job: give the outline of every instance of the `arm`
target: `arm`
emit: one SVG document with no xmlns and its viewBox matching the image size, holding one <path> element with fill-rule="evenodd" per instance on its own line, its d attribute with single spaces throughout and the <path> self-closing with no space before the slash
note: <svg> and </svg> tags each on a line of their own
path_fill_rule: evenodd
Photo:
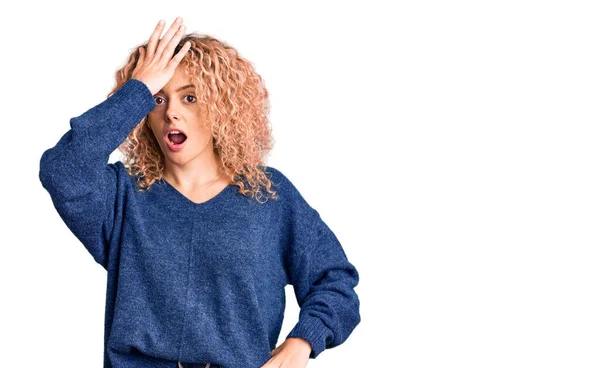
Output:
<svg viewBox="0 0 600 368">
<path fill-rule="evenodd" d="M 307 213 L 297 213 L 291 224 L 290 241 L 290 251 L 288 259 L 288 271 L 300 309 L 299 320 L 286 338 L 295 337 L 303 338 L 312 346 L 310 358 L 316 358 L 323 350 L 337 346 L 344 342 L 361 320 L 359 309 L 360 302 L 354 288 L 359 283 L 359 275 L 356 269 L 349 261 L 340 243 L 335 235 L 322 219 L 317 211 L 303 203 Z"/>
<path fill-rule="evenodd" d="M 153 95 L 144 83 L 135 79 L 130 79 L 106 100 L 77 117 L 71 118 L 70 123 L 71 129 L 64 134 L 55 146 L 44 151 L 40 160 L 39 178 L 43 186 L 48 192 L 58 213 L 72 232 L 84 245 L 96 261 L 106 269 L 108 260 L 108 246 L 112 233 L 118 195 L 118 165 L 108 163 L 110 154 L 124 141 L 130 132 L 155 106 Z"/>
</svg>

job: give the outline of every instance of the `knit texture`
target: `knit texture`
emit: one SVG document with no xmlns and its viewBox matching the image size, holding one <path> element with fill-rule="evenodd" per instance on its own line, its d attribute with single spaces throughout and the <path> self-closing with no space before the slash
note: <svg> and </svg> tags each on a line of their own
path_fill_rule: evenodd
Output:
<svg viewBox="0 0 600 368">
<path fill-rule="evenodd" d="M 135 177 L 129 176 L 123 162 L 108 163 L 109 157 L 126 138 L 130 132 L 155 106 L 154 98 L 147 86 L 139 80 L 131 79 L 107 99 L 79 116 L 70 119 L 70 128 L 54 146 L 42 153 L 38 178 L 49 194 L 56 210 L 66 225 L 107 273 L 104 340 L 104 368 L 177 367 L 177 362 L 220 364 L 223 368 L 260 367 L 268 361 L 280 335 L 285 306 L 285 285 L 292 284 L 300 310 L 298 322 L 286 337 L 304 338 L 312 347 L 310 358 L 314 359 L 324 350 L 342 344 L 360 321 L 359 300 L 354 288 L 359 282 L 358 272 L 348 259 L 340 243 L 332 231 L 282 172 L 270 166 L 261 166 L 273 182 L 279 197 L 262 204 L 239 193 L 236 185 L 232 183 L 214 197 L 203 203 L 194 203 L 162 178 L 144 192 L 137 191 Z"/>
</svg>

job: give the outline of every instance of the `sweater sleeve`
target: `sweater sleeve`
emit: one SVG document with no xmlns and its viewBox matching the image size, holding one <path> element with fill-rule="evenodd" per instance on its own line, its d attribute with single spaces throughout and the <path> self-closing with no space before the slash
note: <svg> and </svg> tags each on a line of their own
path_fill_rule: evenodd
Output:
<svg viewBox="0 0 600 368">
<path fill-rule="evenodd" d="M 40 159 L 39 178 L 43 187 L 47 190 L 58 213 L 67 226 L 82 243 L 93 257 L 95 261 L 106 269 L 108 264 L 108 249 L 114 223 L 118 192 L 118 165 L 108 163 L 110 155 L 127 137 L 130 132 L 155 106 L 153 95 L 144 83 L 136 79 L 130 79 L 104 101 L 80 115 L 70 119 L 70 129 L 63 135 L 55 146 L 44 151 Z"/>
<path fill-rule="evenodd" d="M 310 358 L 316 358 L 323 350 L 337 346 L 344 342 L 361 320 L 359 311 L 360 301 L 354 289 L 359 281 L 359 275 L 356 268 L 349 261 L 338 239 L 316 210 L 309 206 L 300 195 L 296 194 L 298 204 L 292 213 L 291 228 L 289 236 L 289 255 L 287 259 L 288 274 L 300 309 L 299 320 L 287 336 L 303 338 L 312 346 Z"/>
</svg>

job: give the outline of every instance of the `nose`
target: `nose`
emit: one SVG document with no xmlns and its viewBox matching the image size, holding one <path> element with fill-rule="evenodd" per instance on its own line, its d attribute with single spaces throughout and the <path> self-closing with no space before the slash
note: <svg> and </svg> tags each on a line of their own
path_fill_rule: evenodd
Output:
<svg viewBox="0 0 600 368">
<path fill-rule="evenodd" d="M 182 106 L 176 102 L 169 102 L 165 113 L 165 118 L 167 122 L 179 120 L 181 116 L 181 113 L 180 113 Z"/>
<path fill-rule="evenodd" d="M 172 122 L 177 121 L 180 119 L 179 115 L 180 117 L 179 113 L 173 110 L 167 112 L 165 118 L 167 122 Z"/>
</svg>

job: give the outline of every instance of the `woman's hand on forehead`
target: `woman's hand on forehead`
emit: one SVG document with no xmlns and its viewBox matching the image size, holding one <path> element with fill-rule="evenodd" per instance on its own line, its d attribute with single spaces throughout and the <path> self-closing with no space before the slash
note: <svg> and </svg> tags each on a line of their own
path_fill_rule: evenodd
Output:
<svg viewBox="0 0 600 368">
<path fill-rule="evenodd" d="M 136 79 L 146 84 L 153 95 L 162 89 L 169 81 L 172 78 L 177 67 L 191 46 L 191 42 L 186 42 L 177 54 L 173 56 L 174 50 L 183 36 L 185 31 L 182 17 L 177 17 L 162 38 L 159 38 L 164 28 L 164 20 L 160 20 L 151 35 L 147 44 L 147 48 L 139 47 L 139 55 L 136 66 L 132 74 L 132 78 Z"/>
</svg>

